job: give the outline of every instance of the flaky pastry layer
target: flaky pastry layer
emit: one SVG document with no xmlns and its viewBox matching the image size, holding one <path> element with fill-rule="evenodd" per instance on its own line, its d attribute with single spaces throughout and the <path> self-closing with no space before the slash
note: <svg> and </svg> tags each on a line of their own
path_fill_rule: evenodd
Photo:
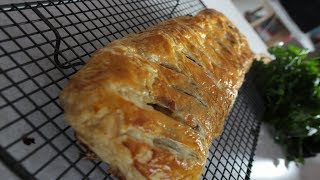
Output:
<svg viewBox="0 0 320 180">
<path fill-rule="evenodd" d="M 238 91 L 252 62 L 252 54 L 244 37 L 230 21 L 222 14 L 214 10 L 207 9 L 200 12 L 194 17 L 180 17 L 168 20 L 137 34 L 133 34 L 112 42 L 105 47 L 97 51 L 85 66 L 72 77 L 60 96 L 60 100 L 65 112 L 65 118 L 77 133 L 77 137 L 99 157 L 119 172 L 119 176 L 125 179 L 199 179 L 210 147 L 213 139 L 220 135 L 225 120 L 232 106 Z"/>
</svg>

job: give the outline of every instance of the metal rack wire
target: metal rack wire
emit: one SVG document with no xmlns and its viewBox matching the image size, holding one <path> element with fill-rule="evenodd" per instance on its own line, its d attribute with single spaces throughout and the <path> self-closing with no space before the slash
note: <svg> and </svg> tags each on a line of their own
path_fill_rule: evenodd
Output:
<svg viewBox="0 0 320 180">
<path fill-rule="evenodd" d="M 0 6 L 0 113 L 1 117 L 0 126 L 0 158 L 11 170 L 23 179 L 45 179 L 49 177 L 53 179 L 112 179 L 113 177 L 108 173 L 106 164 L 97 161 L 83 160 L 80 154 L 84 152 L 84 148 L 77 144 L 72 129 L 63 121 L 63 113 L 57 98 L 59 93 L 71 75 L 75 73 L 89 58 L 95 50 L 102 47 L 111 41 L 131 33 L 136 33 L 148 27 L 172 17 L 187 15 L 193 15 L 206 7 L 200 0 L 148 0 L 144 1 L 132 0 L 115 1 L 95 0 L 55 0 L 30 3 L 14 4 Z M 232 111 L 225 125 L 224 133 L 212 145 L 203 174 L 203 179 L 249 179 L 251 166 L 257 141 L 260 124 L 259 120 L 263 112 L 263 106 L 261 100 L 248 79 L 242 88 Z"/>
</svg>

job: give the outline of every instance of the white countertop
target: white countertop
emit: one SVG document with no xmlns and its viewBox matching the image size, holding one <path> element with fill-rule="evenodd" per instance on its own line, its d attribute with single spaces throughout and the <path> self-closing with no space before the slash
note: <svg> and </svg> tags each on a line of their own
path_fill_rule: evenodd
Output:
<svg viewBox="0 0 320 180">
<path fill-rule="evenodd" d="M 285 160 L 284 155 L 280 146 L 274 142 L 272 137 L 269 132 L 268 125 L 263 124 L 261 128 L 257 148 L 256 153 L 253 164 L 251 176 L 251 179 L 256 180 L 318 180 L 320 176 L 320 153 L 317 157 L 309 158 L 305 159 L 305 165 L 298 167 L 294 162 L 286 163 Z"/>
</svg>

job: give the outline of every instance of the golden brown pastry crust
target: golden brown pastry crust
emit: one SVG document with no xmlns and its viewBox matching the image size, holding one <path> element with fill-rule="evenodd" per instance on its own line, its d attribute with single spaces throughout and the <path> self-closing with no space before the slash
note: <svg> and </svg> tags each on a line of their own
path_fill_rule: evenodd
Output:
<svg viewBox="0 0 320 180">
<path fill-rule="evenodd" d="M 166 21 L 137 34 L 133 34 L 113 42 L 96 52 L 87 64 L 73 76 L 68 84 L 60 95 L 60 100 L 65 112 L 65 118 L 75 130 L 78 138 L 102 159 L 119 172 L 127 179 L 198 179 L 201 174 L 209 148 L 214 138 L 220 135 L 226 117 L 232 106 L 245 75 L 252 62 L 252 54 L 245 39 L 230 21 L 222 14 L 214 10 L 204 10 L 194 17 L 179 17 Z"/>
</svg>

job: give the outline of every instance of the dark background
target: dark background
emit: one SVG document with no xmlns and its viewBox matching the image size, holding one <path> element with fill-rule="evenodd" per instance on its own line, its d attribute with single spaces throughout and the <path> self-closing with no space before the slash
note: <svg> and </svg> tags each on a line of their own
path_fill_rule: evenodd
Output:
<svg viewBox="0 0 320 180">
<path fill-rule="evenodd" d="M 303 32 L 307 32 L 320 25 L 320 0 L 280 0 L 281 3 L 287 11 L 288 13 L 291 17 L 296 23 Z"/>
</svg>

